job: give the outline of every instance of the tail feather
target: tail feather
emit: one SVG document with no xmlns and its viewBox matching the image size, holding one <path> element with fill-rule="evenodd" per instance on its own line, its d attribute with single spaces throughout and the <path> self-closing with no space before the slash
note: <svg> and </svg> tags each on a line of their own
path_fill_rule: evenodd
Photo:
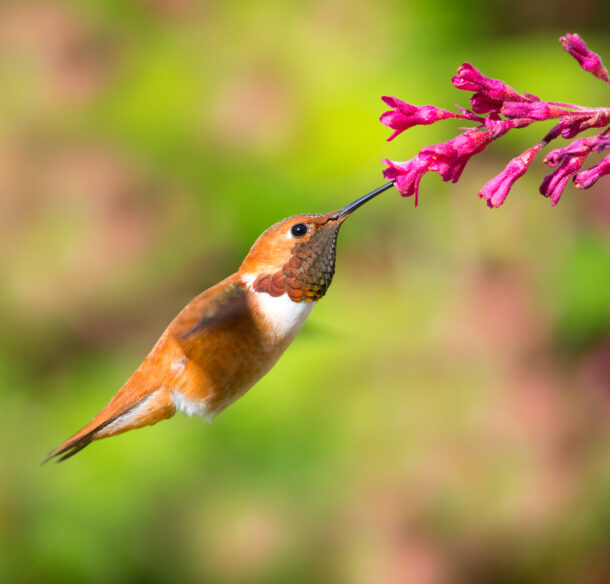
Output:
<svg viewBox="0 0 610 584">
<path fill-rule="evenodd" d="M 84 437 L 73 442 L 71 444 L 61 448 L 57 448 L 48 453 L 41 463 L 42 466 L 55 457 L 55 463 L 63 462 L 90 444 L 93 439 L 90 433 Z"/>
<path fill-rule="evenodd" d="M 175 412 L 175 407 L 169 393 L 161 388 L 141 397 L 125 407 L 125 396 L 119 392 L 99 414 L 88 424 L 49 453 L 40 464 L 44 464 L 53 459 L 57 462 L 62 462 L 74 455 L 87 446 L 94 440 L 111 436 L 125 432 L 129 430 L 152 424 L 172 416 Z M 121 409 L 117 410 L 116 403 L 121 403 Z"/>
</svg>

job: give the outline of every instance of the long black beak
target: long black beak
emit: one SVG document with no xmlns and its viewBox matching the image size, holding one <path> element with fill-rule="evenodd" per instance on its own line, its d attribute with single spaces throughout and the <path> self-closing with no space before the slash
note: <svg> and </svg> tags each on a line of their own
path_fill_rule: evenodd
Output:
<svg viewBox="0 0 610 584">
<path fill-rule="evenodd" d="M 392 180 L 349 204 L 340 210 L 329 219 L 336 220 L 345 218 L 358 208 L 374 197 L 394 186 L 395 181 Z"/>
</svg>

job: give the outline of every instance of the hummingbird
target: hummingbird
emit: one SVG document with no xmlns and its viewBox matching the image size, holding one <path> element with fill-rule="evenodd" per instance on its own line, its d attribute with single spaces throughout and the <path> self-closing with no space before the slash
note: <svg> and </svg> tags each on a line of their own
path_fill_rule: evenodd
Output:
<svg viewBox="0 0 610 584">
<path fill-rule="evenodd" d="M 353 211 L 393 185 L 392 180 L 340 209 L 329 213 L 296 215 L 277 222 L 259 236 L 236 272 L 192 299 L 170 323 L 142 363 L 102 410 L 85 426 L 50 452 L 43 462 L 54 459 L 58 462 L 68 459 L 96 440 L 116 435 L 170 418 L 178 411 L 210 420 L 245 393 L 270 370 L 297 335 L 317 302 L 326 294 L 334 276 L 337 238 L 340 227 Z"/>
</svg>

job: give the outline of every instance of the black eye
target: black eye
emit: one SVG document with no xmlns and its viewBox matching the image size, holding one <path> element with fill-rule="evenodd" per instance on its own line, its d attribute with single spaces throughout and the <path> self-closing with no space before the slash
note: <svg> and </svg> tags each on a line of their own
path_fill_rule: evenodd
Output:
<svg viewBox="0 0 610 584">
<path fill-rule="evenodd" d="M 291 229 L 291 234 L 295 237 L 302 237 L 306 234 L 308 230 L 307 226 L 303 223 L 298 223 L 294 225 L 293 225 Z"/>
</svg>

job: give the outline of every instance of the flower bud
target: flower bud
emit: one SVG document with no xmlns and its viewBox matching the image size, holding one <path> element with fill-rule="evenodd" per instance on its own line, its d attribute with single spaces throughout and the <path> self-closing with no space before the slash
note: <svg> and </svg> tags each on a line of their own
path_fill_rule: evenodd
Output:
<svg viewBox="0 0 610 584">
<path fill-rule="evenodd" d="M 444 119 L 455 118 L 468 119 L 466 116 L 450 112 L 432 105 L 414 106 L 394 97 L 383 96 L 382 100 L 393 109 L 382 114 L 379 120 L 385 125 L 395 130 L 387 141 L 392 140 L 402 132 L 416 125 L 428 125 Z"/>
<path fill-rule="evenodd" d="M 559 167 L 552 173 L 546 176 L 539 189 L 540 193 L 547 197 L 551 197 L 551 204 L 554 206 L 559 202 L 561 195 L 569 179 L 577 173 L 583 166 L 586 156 L 573 156 L 564 158 Z"/>
<path fill-rule="evenodd" d="M 577 188 L 582 189 L 590 188 L 599 178 L 610 173 L 610 155 L 609 155 L 596 165 L 586 170 L 579 172 L 574 176 L 573 181 Z"/>
<path fill-rule="evenodd" d="M 513 184 L 521 177 L 525 174 L 529 166 L 543 145 L 539 144 L 534 147 L 527 150 L 519 156 L 512 159 L 501 173 L 489 181 L 484 185 L 479 193 L 480 197 L 486 199 L 489 208 L 497 208 L 503 204 Z"/>
<path fill-rule="evenodd" d="M 594 75 L 605 82 L 610 84 L 610 79 L 599 55 L 589 49 L 586 44 L 578 34 L 571 34 L 569 33 L 559 39 L 562 46 L 569 54 L 577 60 L 582 69 Z"/>
</svg>

